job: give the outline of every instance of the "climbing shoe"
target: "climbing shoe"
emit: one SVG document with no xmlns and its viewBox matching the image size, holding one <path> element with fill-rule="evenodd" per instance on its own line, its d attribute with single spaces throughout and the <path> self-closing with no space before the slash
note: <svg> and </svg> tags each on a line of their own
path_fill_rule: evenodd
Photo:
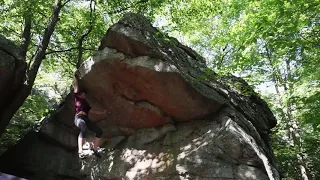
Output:
<svg viewBox="0 0 320 180">
<path fill-rule="evenodd" d="M 93 143 L 91 142 L 86 142 L 83 146 L 83 150 L 87 150 L 90 149 L 90 151 L 93 147 Z"/>
<path fill-rule="evenodd" d="M 79 152 L 78 154 L 80 159 L 83 159 L 88 155 L 86 154 L 82 151 L 83 152 Z"/>
<path fill-rule="evenodd" d="M 105 151 L 105 148 L 103 148 L 97 147 L 97 152 L 100 153 Z"/>
</svg>

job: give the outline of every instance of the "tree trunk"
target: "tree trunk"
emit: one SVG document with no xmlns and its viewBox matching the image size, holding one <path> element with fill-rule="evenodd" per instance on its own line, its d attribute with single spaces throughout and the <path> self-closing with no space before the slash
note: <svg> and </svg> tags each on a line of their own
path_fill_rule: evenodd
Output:
<svg viewBox="0 0 320 180">
<path fill-rule="evenodd" d="M 58 17 L 61 9 L 69 0 L 62 4 L 61 0 L 56 0 L 54 6 L 53 12 L 43 35 L 42 38 L 41 44 L 38 48 L 34 57 L 32 61 L 33 63 L 30 69 L 26 73 L 26 80 L 23 84 L 23 79 L 21 85 L 19 85 L 16 92 L 11 92 L 12 96 L 8 97 L 6 102 L 6 106 L 1 109 L 0 116 L 0 138 L 3 133 L 6 127 L 15 113 L 24 102 L 29 95 L 33 86 L 38 70 L 42 61 L 45 57 L 45 53 L 50 41 L 50 38 L 54 31 L 56 25 L 59 19 Z M 26 41 L 28 44 L 28 30 L 30 34 L 30 28 L 28 20 L 26 23 L 24 34 L 23 33 L 24 42 L 22 46 L 23 51 L 25 51 L 27 46 Z M 25 55 L 26 55 L 26 52 L 21 52 Z M 20 77 L 22 79 L 25 77 Z"/>
<path fill-rule="evenodd" d="M 90 21 L 89 26 L 86 32 L 84 32 L 78 40 L 78 53 L 76 66 L 77 70 L 80 66 L 82 62 L 83 48 L 83 42 L 87 36 L 91 33 L 93 27 L 94 17 L 93 19 L 93 14 L 95 10 L 95 4 L 93 4 L 93 0 L 90 0 Z"/>
<path fill-rule="evenodd" d="M 301 137 L 300 128 L 301 128 L 297 119 L 295 118 L 294 109 L 292 102 L 290 99 L 293 95 L 294 90 L 293 83 L 293 77 L 292 70 L 290 66 L 290 59 L 286 58 L 284 61 L 286 65 L 285 66 L 284 73 L 281 73 L 281 70 L 274 67 L 272 61 L 272 54 L 270 50 L 266 47 L 266 52 L 270 67 L 272 71 L 272 80 L 275 86 L 276 92 L 278 96 L 279 100 L 279 104 L 283 107 L 281 113 L 282 118 L 284 122 L 288 132 L 289 139 L 296 150 L 298 150 L 297 159 L 298 164 L 297 168 L 300 170 L 297 172 L 302 180 L 308 180 L 307 169 L 305 159 L 303 158 Z M 280 92 L 279 87 L 282 87 L 284 91 L 283 94 Z M 288 97 L 283 96 L 284 93 Z"/>
</svg>

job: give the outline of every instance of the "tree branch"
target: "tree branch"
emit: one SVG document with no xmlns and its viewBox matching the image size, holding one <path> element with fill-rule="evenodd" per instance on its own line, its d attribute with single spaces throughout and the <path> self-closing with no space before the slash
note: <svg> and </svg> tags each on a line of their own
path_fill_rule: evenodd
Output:
<svg viewBox="0 0 320 180">
<path fill-rule="evenodd" d="M 45 57 L 45 53 L 47 48 L 50 41 L 51 35 L 52 35 L 56 25 L 59 20 L 59 15 L 60 11 L 65 4 L 71 0 L 66 1 L 63 5 L 61 2 L 61 0 L 56 0 L 55 3 L 53 11 L 49 22 L 42 37 L 42 40 L 40 45 L 39 46 L 33 59 L 33 63 L 30 69 L 27 74 L 28 75 L 27 80 L 28 85 L 32 87 L 32 86 L 34 82 L 39 68 L 42 61 Z"/>
<path fill-rule="evenodd" d="M 70 52 L 70 51 L 78 49 L 78 47 L 72 47 L 72 48 L 61 50 L 50 50 L 50 51 L 45 53 L 45 55 L 54 54 L 55 53 Z M 81 49 L 84 51 L 96 51 L 96 49 L 84 48 Z"/>
<path fill-rule="evenodd" d="M 21 45 L 21 50 L 22 48 L 21 55 L 23 57 L 24 61 L 26 61 L 26 57 L 31 38 L 31 33 L 32 17 L 29 15 L 25 15 L 24 19 L 25 23 L 24 29 L 22 37 L 23 41 Z"/>
<path fill-rule="evenodd" d="M 78 40 L 78 53 L 76 66 L 77 70 L 80 66 L 82 61 L 83 49 L 83 42 L 85 38 L 89 35 L 92 30 L 94 21 L 93 14 L 95 10 L 95 5 L 96 4 L 92 5 L 94 1 L 95 0 L 90 0 L 90 21 L 88 29 Z"/>
<path fill-rule="evenodd" d="M 69 52 L 73 50 L 78 49 L 77 47 L 75 47 L 71 48 L 62 50 L 52 50 L 48 52 L 45 53 L 45 55 L 47 55 L 55 53 L 68 52 Z"/>
<path fill-rule="evenodd" d="M 231 48 L 228 50 L 227 51 L 228 45 L 229 44 L 226 44 L 223 49 L 223 52 L 225 52 L 221 58 L 221 59 L 218 66 L 220 66 L 217 68 L 221 68 L 224 61 L 224 59 L 226 56 L 231 50 Z"/>
<path fill-rule="evenodd" d="M 267 55 L 267 58 L 269 62 L 270 67 L 272 70 L 271 74 L 272 76 L 272 80 L 275 85 L 275 89 L 278 95 L 280 95 L 279 86 L 280 81 L 281 81 L 279 77 L 279 75 L 277 75 L 278 71 L 273 67 L 272 58 L 271 60 L 271 55 L 272 55 L 268 47 L 266 45 L 265 47 Z"/>
</svg>

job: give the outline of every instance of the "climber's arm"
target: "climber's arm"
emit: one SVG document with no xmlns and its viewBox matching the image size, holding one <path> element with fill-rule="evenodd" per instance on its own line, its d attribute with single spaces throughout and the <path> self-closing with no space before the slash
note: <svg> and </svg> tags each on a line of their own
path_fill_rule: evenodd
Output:
<svg viewBox="0 0 320 180">
<path fill-rule="evenodd" d="M 108 115 L 112 113 L 106 109 L 101 103 L 102 102 L 98 100 L 92 96 L 87 94 L 86 100 L 87 100 L 89 104 L 94 105 L 94 109 L 93 107 L 90 111 L 90 113 L 100 115 Z"/>
</svg>

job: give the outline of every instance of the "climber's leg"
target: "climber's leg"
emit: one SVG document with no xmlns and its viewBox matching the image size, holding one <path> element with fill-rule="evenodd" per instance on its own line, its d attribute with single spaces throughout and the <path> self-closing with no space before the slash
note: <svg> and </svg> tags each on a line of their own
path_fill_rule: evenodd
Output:
<svg viewBox="0 0 320 180">
<path fill-rule="evenodd" d="M 83 147 L 82 149 L 84 142 L 85 144 L 85 140 L 86 142 L 85 138 L 82 138 L 79 133 L 78 140 L 78 152 L 82 152 L 83 151 Z"/>
<path fill-rule="evenodd" d="M 96 134 L 96 136 L 93 143 L 94 143 L 93 145 L 93 149 L 96 150 L 97 150 L 98 147 L 102 137 L 103 133 L 102 129 L 99 126 L 88 119 L 86 121 L 88 129 Z"/>
<path fill-rule="evenodd" d="M 86 137 L 87 129 L 88 129 L 86 124 L 85 119 L 86 116 L 81 115 L 77 115 L 75 118 L 75 125 L 80 129 L 80 133 L 78 137 L 78 151 L 81 152 L 82 152 L 83 148 L 82 147 L 83 145 L 86 141 Z"/>
</svg>

